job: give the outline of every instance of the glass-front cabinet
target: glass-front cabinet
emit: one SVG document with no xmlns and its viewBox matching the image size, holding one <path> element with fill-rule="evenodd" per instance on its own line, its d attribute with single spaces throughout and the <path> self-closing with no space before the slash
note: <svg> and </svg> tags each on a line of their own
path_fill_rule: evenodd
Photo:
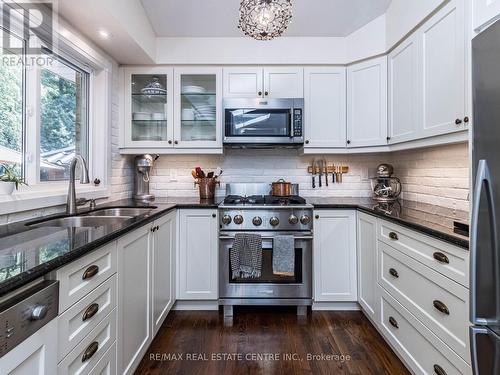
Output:
<svg viewBox="0 0 500 375">
<path fill-rule="evenodd" d="M 126 68 L 124 79 L 125 91 L 124 146 L 129 148 L 172 147 L 173 143 L 173 105 L 174 101 L 173 90 L 173 68 Z"/>
<path fill-rule="evenodd" d="M 194 67 L 192 68 L 174 68 L 174 90 L 176 97 L 174 115 L 174 146 L 182 148 L 222 148 L 221 112 L 222 102 L 222 68 Z"/>
<path fill-rule="evenodd" d="M 222 150 L 222 117 L 221 113 L 222 103 L 222 69 L 209 67 L 172 68 L 167 67 L 134 67 L 124 69 L 123 81 L 124 85 L 124 113 L 122 145 L 122 152 L 127 153 L 141 152 L 154 149 L 155 153 L 173 153 L 177 151 L 191 152 L 195 149 L 204 149 L 209 153 L 213 153 L 215 149 Z"/>
</svg>

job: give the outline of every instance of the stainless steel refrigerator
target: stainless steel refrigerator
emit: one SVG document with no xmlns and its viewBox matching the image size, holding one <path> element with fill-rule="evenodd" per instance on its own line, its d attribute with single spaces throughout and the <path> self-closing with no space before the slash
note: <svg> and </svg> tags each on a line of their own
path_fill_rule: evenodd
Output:
<svg viewBox="0 0 500 375">
<path fill-rule="evenodd" d="M 474 183 L 470 244 L 471 268 L 470 309 L 472 326 L 470 331 L 472 364 L 475 375 L 500 375 L 500 240 L 499 236 L 500 212 L 500 21 L 494 24 L 473 39 L 472 46 L 473 90 L 474 117 L 473 126 L 472 162 Z"/>
</svg>

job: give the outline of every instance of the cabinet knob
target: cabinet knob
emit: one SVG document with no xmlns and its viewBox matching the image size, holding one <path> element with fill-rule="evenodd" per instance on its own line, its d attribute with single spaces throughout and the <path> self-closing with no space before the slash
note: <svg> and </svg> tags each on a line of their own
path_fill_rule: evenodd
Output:
<svg viewBox="0 0 500 375">
<path fill-rule="evenodd" d="M 258 94 L 258 96 L 262 96 L 262 91 L 259 91 Z"/>
<path fill-rule="evenodd" d="M 458 125 L 462 124 L 462 120 L 460 119 L 456 119 L 455 122 L 456 125 Z"/>
<path fill-rule="evenodd" d="M 347 144 L 351 144 L 351 141 L 349 140 L 347 140 Z"/>
<path fill-rule="evenodd" d="M 176 141 L 175 139 L 174 144 L 177 145 L 178 143 L 177 139 Z"/>
<path fill-rule="evenodd" d="M 399 274 L 398 274 L 397 270 L 393 269 L 395 268 L 390 268 L 389 271 L 390 275 L 394 277 L 395 278 L 399 278 Z"/>
<path fill-rule="evenodd" d="M 389 141 L 391 138 L 392 137 L 387 137 L 387 141 Z"/>
<path fill-rule="evenodd" d="M 214 213 L 212 215 L 213 218 L 216 218 L 217 215 Z"/>
<path fill-rule="evenodd" d="M 269 94 L 269 92 L 267 90 L 265 93 L 265 96 L 268 96 Z"/>
<path fill-rule="evenodd" d="M 447 374 L 444 369 L 440 366 L 436 364 L 433 366 L 435 374 L 438 375 L 447 375 Z"/>
<path fill-rule="evenodd" d="M 442 302 L 438 300 L 434 300 L 433 303 L 433 305 L 437 310 L 446 315 L 450 315 L 450 312 L 447 306 Z"/>
<path fill-rule="evenodd" d="M 396 320 L 396 319 L 391 316 L 390 318 L 389 316 L 389 323 L 395 328 L 399 328 L 398 324 Z"/>
<path fill-rule="evenodd" d="M 173 143 L 171 139 L 170 141 L 169 139 L 168 144 L 172 144 Z"/>
<path fill-rule="evenodd" d="M 319 219 L 321 217 L 319 215 L 315 215 L 315 219 Z"/>
<path fill-rule="evenodd" d="M 389 238 L 393 240 L 398 240 L 398 236 L 397 233 L 393 232 L 390 232 L 389 234 Z"/>
<path fill-rule="evenodd" d="M 310 142 L 311 141 L 307 140 L 306 139 L 305 144 L 309 144 Z"/>
<path fill-rule="evenodd" d="M 463 121 L 465 122 L 463 123 L 467 123 L 465 124 L 469 123 L 469 117 L 466 116 Z"/>
</svg>

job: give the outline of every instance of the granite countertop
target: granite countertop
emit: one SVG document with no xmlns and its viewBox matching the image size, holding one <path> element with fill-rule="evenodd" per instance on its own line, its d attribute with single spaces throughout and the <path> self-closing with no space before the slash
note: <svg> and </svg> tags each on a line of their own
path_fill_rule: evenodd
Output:
<svg viewBox="0 0 500 375">
<path fill-rule="evenodd" d="M 119 224 L 89 228 L 28 227 L 26 224 L 42 220 L 39 218 L 0 226 L 0 297 L 102 246 L 120 237 L 130 231 L 153 221 L 175 208 L 199 208 L 216 209 L 223 199 L 205 200 L 187 197 L 159 199 L 149 204 L 139 203 L 132 200 L 120 200 L 97 206 L 98 208 L 113 207 L 137 207 L 154 206 L 153 210 L 146 214 L 130 219 Z M 439 208 L 424 207 L 413 202 L 402 202 L 389 206 L 381 206 L 371 199 L 355 198 L 305 198 L 317 209 L 355 209 L 384 218 L 464 248 L 468 248 L 468 238 L 453 233 L 452 219 L 448 219 Z M 42 219 L 62 217 L 64 214 L 56 214 Z"/>
</svg>

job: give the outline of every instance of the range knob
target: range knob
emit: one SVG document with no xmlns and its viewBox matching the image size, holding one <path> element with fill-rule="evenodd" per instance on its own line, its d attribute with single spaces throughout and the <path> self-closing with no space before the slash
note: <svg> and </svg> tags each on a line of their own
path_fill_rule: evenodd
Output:
<svg viewBox="0 0 500 375">
<path fill-rule="evenodd" d="M 229 225 L 230 224 L 232 220 L 231 216 L 227 215 L 224 215 L 222 218 L 222 223 L 226 225 Z"/>
<path fill-rule="evenodd" d="M 289 218 L 288 220 L 290 224 L 294 225 L 297 224 L 299 220 L 298 217 L 292 214 Z"/>
<path fill-rule="evenodd" d="M 311 221 L 311 220 L 310 216 L 306 215 L 302 215 L 300 219 L 301 224 L 306 225 L 310 223 Z"/>
<path fill-rule="evenodd" d="M 47 314 L 48 310 L 48 307 L 45 305 L 35 305 L 31 311 L 30 320 L 34 321 L 38 320 L 42 320 Z"/>
<path fill-rule="evenodd" d="M 270 224 L 274 227 L 278 225 L 279 225 L 279 219 L 276 217 L 271 217 L 270 220 Z"/>
<path fill-rule="evenodd" d="M 260 226 L 262 224 L 262 220 L 261 217 L 254 217 L 252 221 L 252 223 L 256 226 Z"/>
<path fill-rule="evenodd" d="M 233 220 L 234 220 L 234 223 L 238 225 L 242 224 L 244 220 L 242 215 L 236 215 Z"/>
</svg>

